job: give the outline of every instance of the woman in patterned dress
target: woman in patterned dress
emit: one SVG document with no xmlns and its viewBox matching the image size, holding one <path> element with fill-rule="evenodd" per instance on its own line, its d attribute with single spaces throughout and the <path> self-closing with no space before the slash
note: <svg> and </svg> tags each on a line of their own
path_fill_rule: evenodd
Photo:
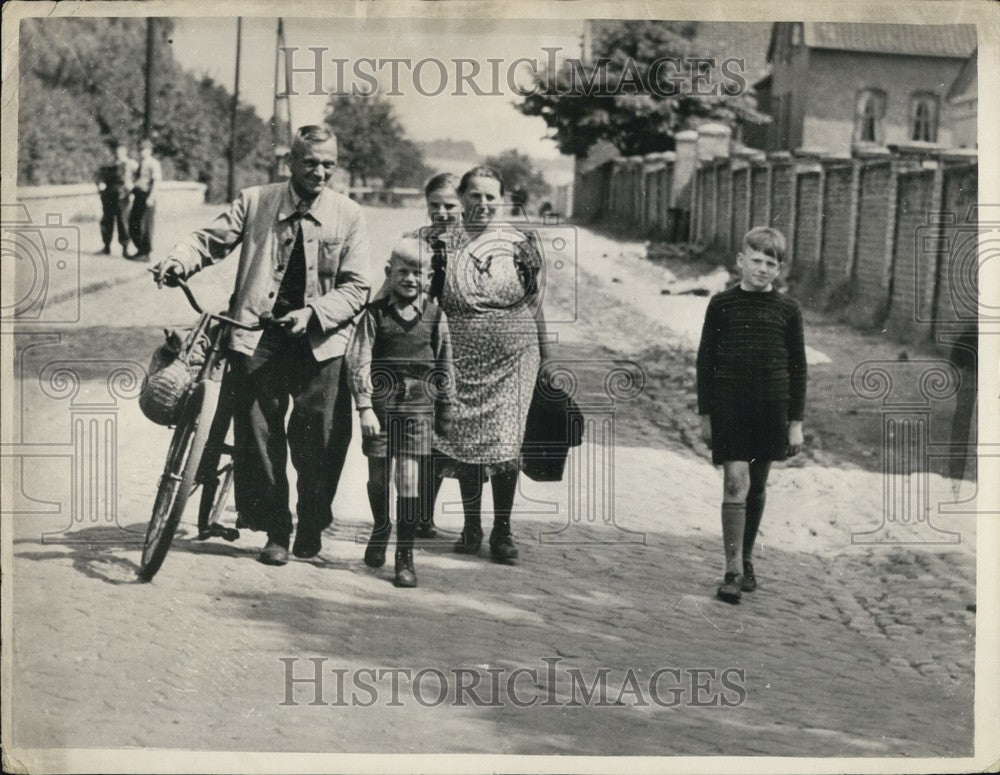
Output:
<svg viewBox="0 0 1000 775">
<path fill-rule="evenodd" d="M 519 473 L 521 448 L 527 415 L 536 382 L 549 357 L 540 297 L 542 261 L 534 242 L 521 231 L 495 217 L 505 191 L 499 173 L 487 167 L 475 167 L 462 177 L 458 190 L 463 206 L 464 234 L 457 250 L 448 254 L 440 305 L 449 319 L 456 383 L 451 426 L 447 436 L 434 439 L 442 474 L 458 477 L 464 504 L 464 528 L 454 550 L 460 553 L 478 553 L 482 541 L 481 500 L 484 481 L 491 481 L 495 517 L 489 543 L 494 561 L 511 564 L 519 554 L 511 536 L 510 517 Z"/>
</svg>

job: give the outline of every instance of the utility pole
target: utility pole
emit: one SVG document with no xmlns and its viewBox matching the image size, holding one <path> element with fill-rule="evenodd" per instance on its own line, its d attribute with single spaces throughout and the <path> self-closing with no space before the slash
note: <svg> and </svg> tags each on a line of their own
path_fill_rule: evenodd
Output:
<svg viewBox="0 0 1000 775">
<path fill-rule="evenodd" d="M 151 138 L 153 121 L 154 65 L 156 42 L 155 35 L 155 19 L 150 16 L 147 20 L 147 29 L 145 75 L 145 89 L 143 137 Z"/>
<path fill-rule="evenodd" d="M 231 111 L 229 152 L 228 165 L 228 198 L 231 202 L 235 196 L 235 161 L 237 118 L 240 82 L 241 36 L 242 18 L 237 16 L 236 43 L 236 56 L 234 86 Z"/>
</svg>

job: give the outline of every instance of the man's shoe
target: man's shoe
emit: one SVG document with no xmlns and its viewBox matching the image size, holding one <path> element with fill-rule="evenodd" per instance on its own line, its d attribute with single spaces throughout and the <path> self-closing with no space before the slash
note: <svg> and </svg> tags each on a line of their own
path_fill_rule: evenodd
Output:
<svg viewBox="0 0 1000 775">
<path fill-rule="evenodd" d="M 127 256 L 125 257 L 130 260 L 138 262 L 147 263 L 151 260 L 149 254 L 140 253 Z"/>
<path fill-rule="evenodd" d="M 307 533 L 297 532 L 293 544 L 292 553 L 296 558 L 303 559 L 310 559 L 316 557 L 319 553 L 322 547 L 322 543 L 321 534 Z"/>
<path fill-rule="evenodd" d="M 723 584 L 717 589 L 717 596 L 722 600 L 728 603 L 737 604 L 741 601 L 741 577 L 739 573 L 729 572 L 724 575 Z"/>
<path fill-rule="evenodd" d="M 100 252 L 101 254 L 106 255 L 110 255 L 111 253 L 110 245 L 105 245 Z"/>
<path fill-rule="evenodd" d="M 463 530 L 457 542 L 453 545 L 454 552 L 462 554 L 477 554 L 480 549 L 483 537 L 483 533 L 481 529 Z"/>
<path fill-rule="evenodd" d="M 394 586 L 402 588 L 413 588 L 417 586 L 417 581 L 413 564 L 411 549 L 396 550 L 395 557 L 395 571 Z"/>
<path fill-rule="evenodd" d="M 260 562 L 267 565 L 277 566 L 286 565 L 289 559 L 289 554 L 287 546 L 273 539 L 269 539 L 266 545 L 261 552 L 259 559 Z"/>
<path fill-rule="evenodd" d="M 744 560 L 743 565 L 743 574 L 741 584 L 742 591 L 747 592 L 752 592 L 757 588 L 757 584 L 752 563 L 748 560 Z"/>
<path fill-rule="evenodd" d="M 518 556 L 518 551 L 514 543 L 511 534 L 500 536 L 491 536 L 490 541 L 490 550 L 492 559 L 496 562 L 502 564 L 514 564 Z"/>
</svg>

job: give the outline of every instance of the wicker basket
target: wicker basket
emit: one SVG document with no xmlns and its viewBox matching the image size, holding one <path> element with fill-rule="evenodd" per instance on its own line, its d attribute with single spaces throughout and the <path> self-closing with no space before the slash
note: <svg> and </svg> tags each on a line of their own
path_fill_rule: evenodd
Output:
<svg viewBox="0 0 1000 775">
<path fill-rule="evenodd" d="M 139 397 L 139 407 L 147 418 L 158 425 L 170 426 L 176 423 L 183 396 L 193 381 L 205 359 L 208 342 L 205 335 L 195 338 L 196 328 L 190 331 L 180 352 L 170 348 L 169 342 L 159 346 L 153 355 Z"/>
</svg>

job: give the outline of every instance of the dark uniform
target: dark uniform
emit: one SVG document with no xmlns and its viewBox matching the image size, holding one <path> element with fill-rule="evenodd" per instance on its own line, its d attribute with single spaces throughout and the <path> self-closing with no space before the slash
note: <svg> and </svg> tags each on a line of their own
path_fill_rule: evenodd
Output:
<svg viewBox="0 0 1000 775">
<path fill-rule="evenodd" d="M 95 179 L 100 189 L 102 212 L 100 224 L 101 235 L 105 253 L 110 252 L 110 247 L 116 228 L 118 239 L 124 255 L 129 241 L 129 231 L 128 224 L 130 197 L 137 164 L 133 159 L 127 157 L 101 166 Z"/>
</svg>

